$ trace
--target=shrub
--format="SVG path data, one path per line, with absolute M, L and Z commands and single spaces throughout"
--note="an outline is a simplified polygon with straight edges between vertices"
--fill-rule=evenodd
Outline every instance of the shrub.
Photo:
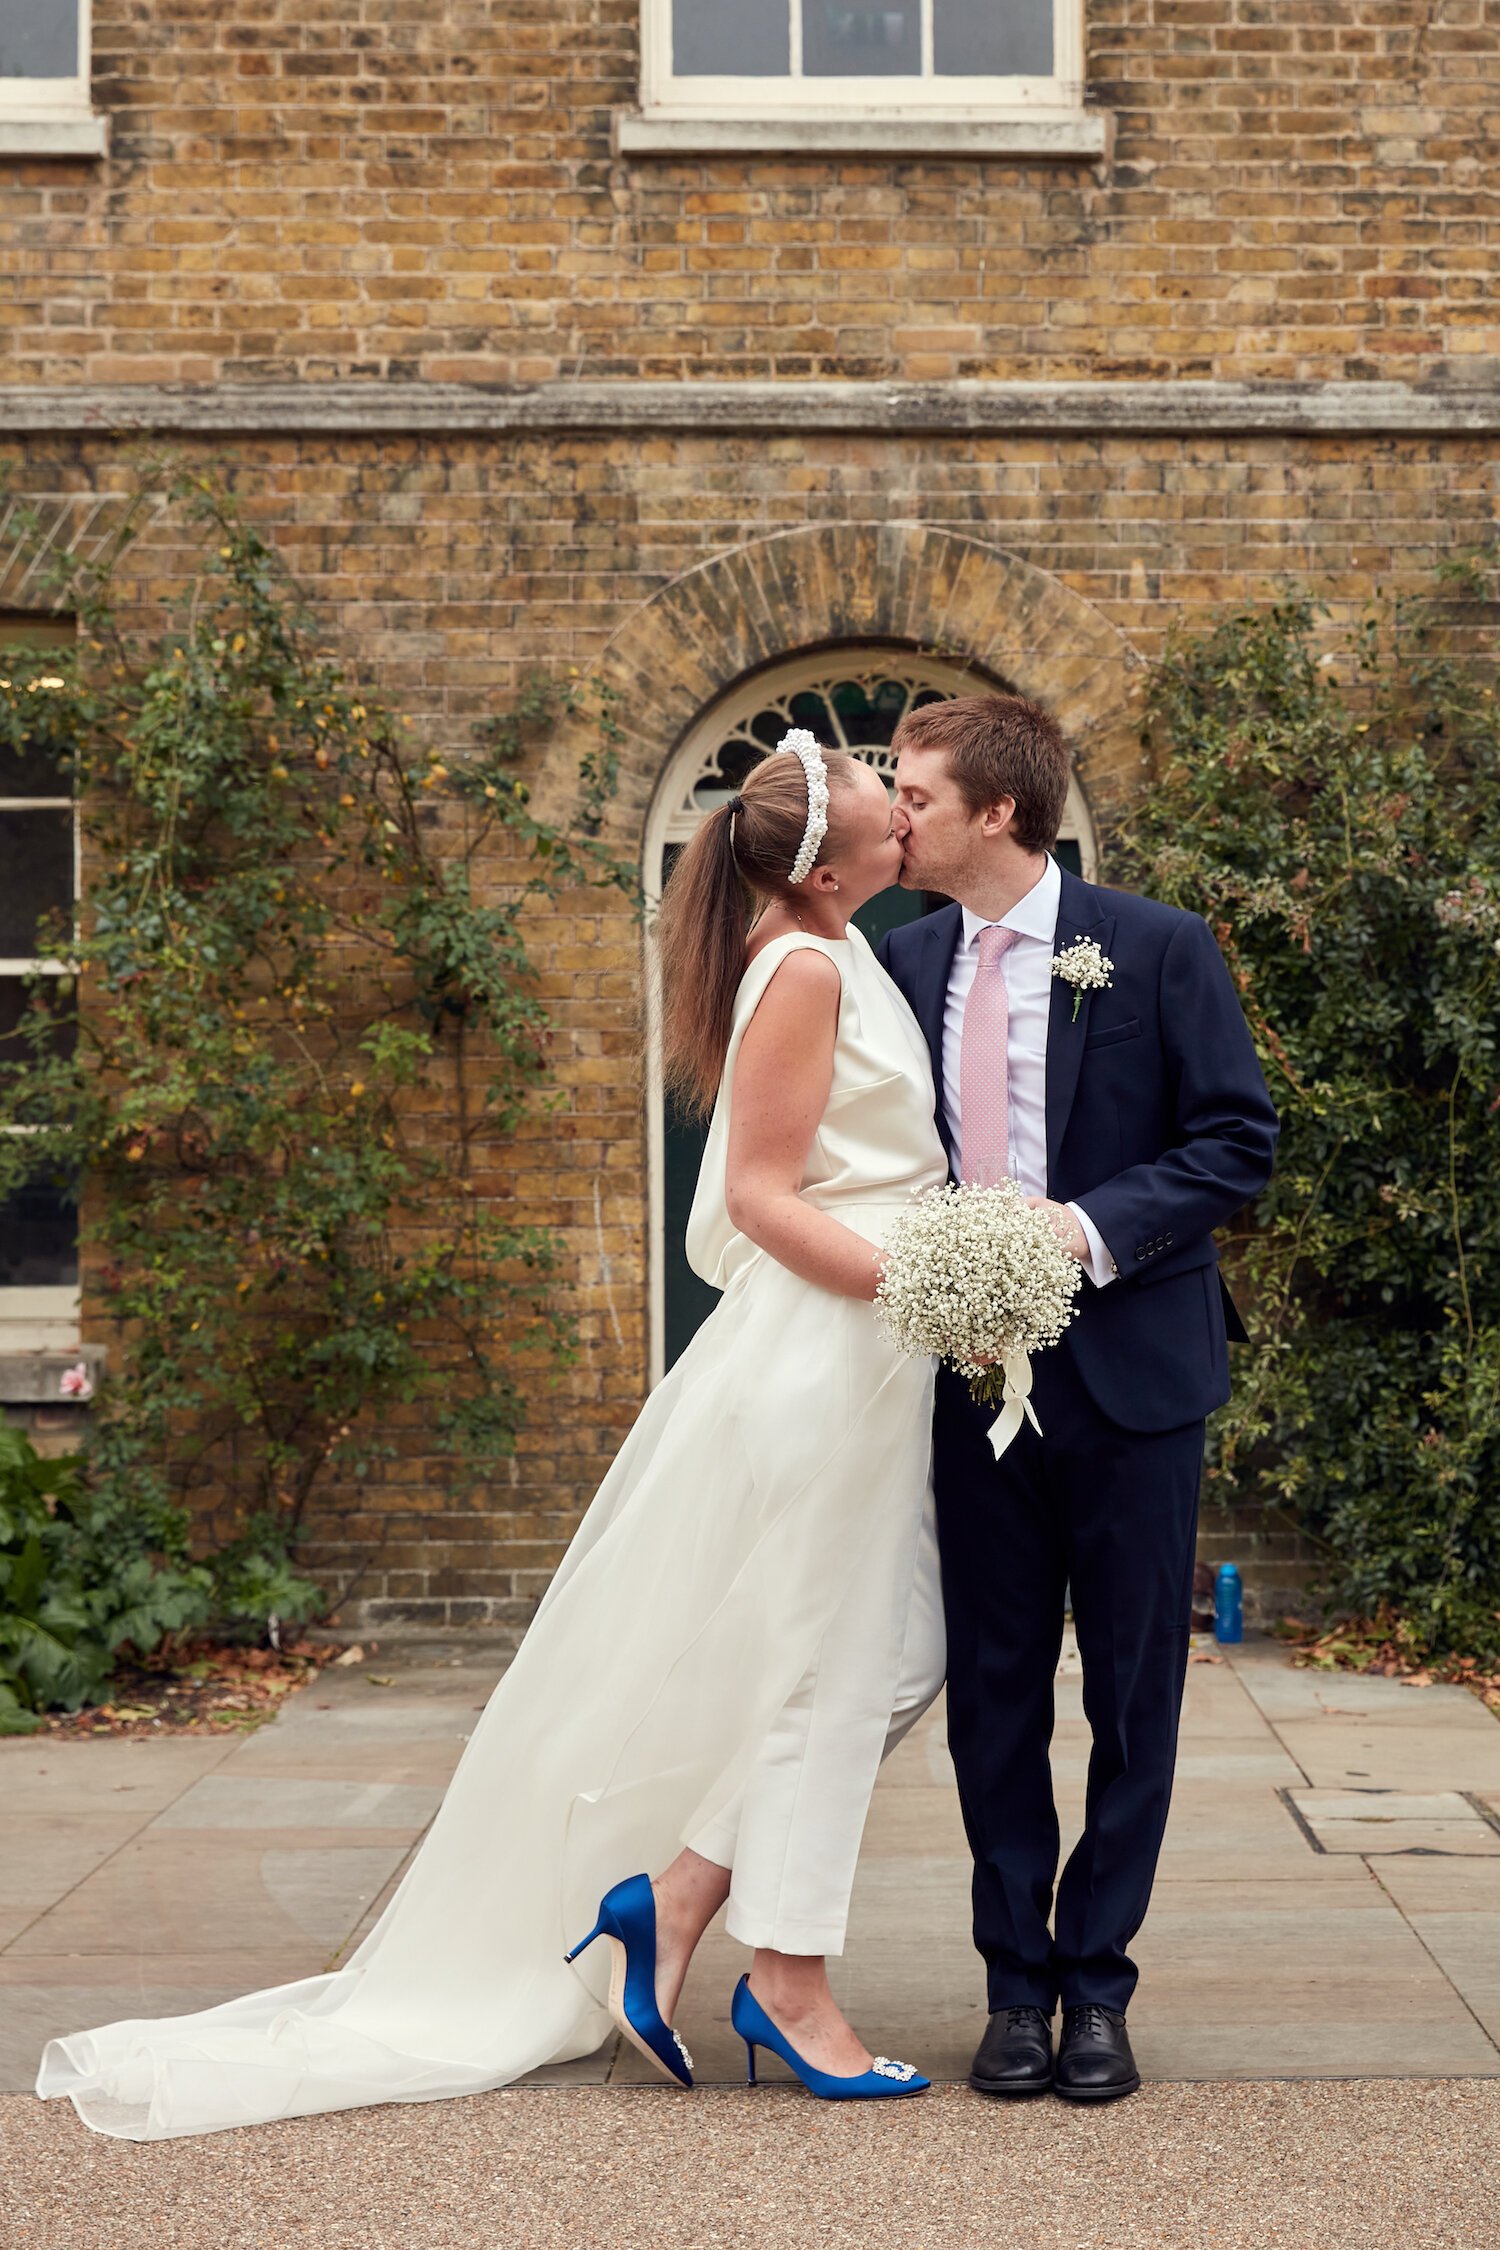
M 126 1517 L 95 1502 L 75 1456 L 43 1459 L 19 1430 L 0 1423 L 0 1735 L 34 1731 L 47 1708 L 74 1710 L 98 1698 L 123 1644 L 148 1652 L 170 1632 L 189 1628 L 207 1619 L 213 1605 L 213 1572 L 188 1558 L 186 1514 L 140 1509 Z
M 1500 1647 L 1500 853 L 1500 723 L 1485 649 L 1444 647 L 1440 611 L 1384 610 L 1332 648 L 1322 641 L 1312 605 L 1292 597 L 1174 642 L 1153 676 L 1150 703 L 1157 776 L 1110 848 L 1110 878 L 1205 915 L 1229 961 L 1283 1125 L 1275 1177 L 1227 1248 L 1243 1285 L 1253 1348 L 1236 1354 L 1236 1395 L 1210 1426 L 1210 1468 L 1240 1491 L 1291 1512 L 1328 1555 L 1328 1598 L 1366 1614 L 1394 1606 L 1416 1651 L 1492 1654 Z

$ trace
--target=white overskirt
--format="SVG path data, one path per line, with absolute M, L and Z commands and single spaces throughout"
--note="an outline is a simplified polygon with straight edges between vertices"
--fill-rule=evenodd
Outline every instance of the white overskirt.
M 382 2102 L 432 2100 L 493 2089 L 541 2065 L 592 2053 L 608 2035 L 606 1948 L 594 1947 L 570 1968 L 561 1955 L 589 1929 L 600 1895 L 624 1875 L 656 1869 L 734 1810 L 775 1717 L 813 1665 L 853 1566 L 875 1591 L 872 1641 L 880 1650 L 868 1693 L 890 1710 L 929 1469 L 932 1361 L 902 1358 L 878 1332 L 870 1305 L 817 1290 L 760 1254 L 738 1273 L 672 1372 L 650 1397 L 585 1515 L 518 1654 L 482 1712 L 430 1829 L 381 1915 L 343 1967 L 176 2017 L 126 2020 L 47 2042 L 35 2090 L 71 2099 L 89 2127 L 121 2138 L 155 2140 Z M 894 1205 L 840 1203 L 837 1217 L 877 1241 Z

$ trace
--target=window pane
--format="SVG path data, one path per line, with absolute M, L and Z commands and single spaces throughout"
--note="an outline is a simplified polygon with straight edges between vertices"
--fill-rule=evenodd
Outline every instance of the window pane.
M 917 0 L 896 7 L 849 7 L 840 0 L 803 0 L 803 75 L 921 75 L 920 7 Z
M 938 75 L 1053 76 L 1053 0 L 934 0 L 934 69 Z
M 48 78 L 77 76 L 78 67 L 78 13 L 76 0 L 0 0 L 0 77 Z
M 803 0 L 803 77 L 810 79 L 914 79 L 922 74 L 922 10 L 917 0 L 906 0 L 906 7 L 843 7 L 843 0 Z
M 790 0 L 673 0 L 673 75 L 789 75 L 790 66 Z
M 54 1287 L 75 1284 L 78 1277 L 77 1235 L 78 1223 L 75 1184 L 69 1177 L 50 1169 L 34 1177 L 0 1201 L 0 1287 Z
M 60 809 L 34 812 L 8 811 L 0 815 L 0 956 L 14 959 L 31 956 L 37 951 L 36 936 L 39 917 L 53 909 L 66 913 L 72 908 L 74 864 L 73 814 Z
M 73 789 L 71 759 L 62 746 L 37 736 L 30 736 L 20 748 L 0 743 L 0 798 L 70 798 Z M 6 820 L 11 816 L 0 814 L 0 820 Z

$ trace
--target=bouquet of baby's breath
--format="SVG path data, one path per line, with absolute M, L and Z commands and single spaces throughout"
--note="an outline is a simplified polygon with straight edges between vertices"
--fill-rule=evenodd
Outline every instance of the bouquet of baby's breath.
M 1028 1206 L 1018 1182 L 1007 1180 L 995 1186 L 944 1185 L 917 1192 L 885 1236 L 885 1268 L 876 1293 L 877 1320 L 894 1345 L 912 1355 L 935 1353 L 967 1377 L 975 1401 L 1003 1408 L 990 1434 L 997 1457 L 1018 1428 L 1023 1410 L 1040 1431 L 1030 1404 L 1030 1352 L 1056 1343 L 1077 1312 L 1071 1301 L 1081 1284 L 1082 1266 L 1065 1251 L 1045 1211 Z

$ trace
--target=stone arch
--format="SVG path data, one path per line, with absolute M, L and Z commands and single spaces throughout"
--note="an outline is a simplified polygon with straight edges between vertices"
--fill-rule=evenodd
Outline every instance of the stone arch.
M 1129 643 L 1098 607 L 1045 570 L 967 533 L 915 522 L 819 524 L 775 533 L 724 551 L 670 581 L 624 620 L 589 671 L 617 699 L 619 786 L 607 827 L 622 850 L 641 837 L 660 777 L 699 715 L 735 682 L 800 650 L 872 640 L 925 649 L 1014 684 L 1052 710 L 1070 738 L 1078 780 L 1097 822 L 1127 798 L 1142 767 L 1134 689 L 1144 667 Z M 554 733 L 538 782 L 538 809 L 563 820 L 580 760 L 597 742 L 593 720 L 580 714 Z
M 1095 832 L 1130 791 L 1142 766 L 1133 688 L 1143 667 L 1128 643 L 1097 607 L 1047 572 L 980 538 L 918 522 L 821 524 L 774 533 L 720 553 L 669 582 L 624 619 L 588 672 L 614 698 L 620 783 L 605 820 L 607 839 L 620 856 L 646 866 L 654 805 L 706 715 L 761 673 L 769 677 L 800 655 L 873 645 L 942 660 L 942 669 L 1005 682 L 1047 704 L 1070 737 L 1077 781 Z M 643 1132 L 647 1301 L 651 1380 L 664 1365 L 665 1126 L 648 1005 L 648 1075 Z M 586 708 L 553 732 L 535 784 L 535 803 L 544 818 L 568 822 L 582 758 L 598 748 L 597 719 Z M 636 1066 L 620 1062 L 622 1081 Z

